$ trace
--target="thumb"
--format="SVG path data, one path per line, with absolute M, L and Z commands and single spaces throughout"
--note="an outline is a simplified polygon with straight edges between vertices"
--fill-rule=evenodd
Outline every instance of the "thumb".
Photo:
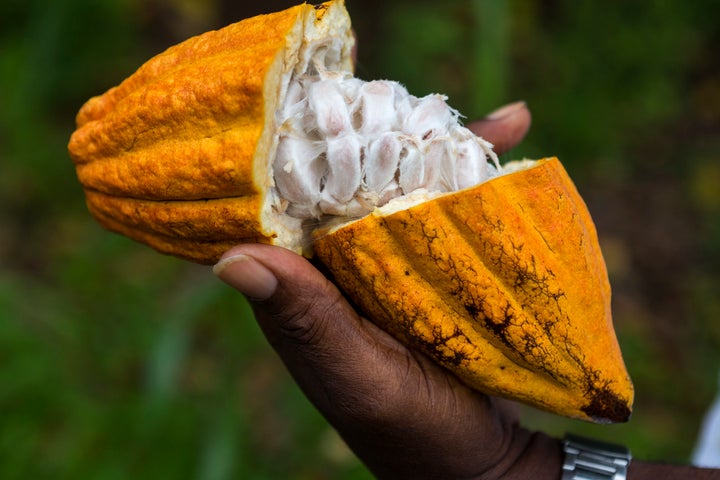
M 391 370 L 380 376 L 379 371 L 388 369 L 388 357 L 404 357 L 408 352 L 394 339 L 367 320 L 359 316 L 334 285 L 304 258 L 284 248 L 258 244 L 244 244 L 233 248 L 225 254 L 213 269 L 219 278 L 248 297 L 257 320 L 267 338 L 301 388 L 319 410 L 329 417 L 351 412 L 336 412 L 338 398 L 350 395 L 367 399 L 376 396 L 380 384 L 387 383 L 386 388 L 396 385 L 397 379 Z M 359 382 L 358 379 L 375 379 L 374 384 Z
M 335 319 L 339 316 L 351 320 L 351 324 L 357 321 L 357 315 L 346 303 L 337 288 L 319 272 L 304 258 L 284 248 L 258 244 L 242 244 L 225 253 L 213 270 L 219 278 L 246 296 L 250 301 L 257 319 L 271 343 L 282 355 L 286 350 L 304 347 L 312 349 L 323 348 L 328 341 L 324 336 L 337 334 L 327 328 L 331 318 Z

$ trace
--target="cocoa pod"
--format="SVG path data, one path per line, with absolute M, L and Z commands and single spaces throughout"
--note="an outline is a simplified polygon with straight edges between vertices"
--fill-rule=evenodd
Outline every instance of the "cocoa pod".
M 68 145 L 90 211 L 103 226 L 167 254 L 209 265 L 238 242 L 261 242 L 281 246 L 307 256 L 315 255 L 327 266 L 338 286 L 374 321 L 409 346 L 421 350 L 476 390 L 517 400 L 562 415 L 595 422 L 624 422 L 630 417 L 634 388 L 625 367 L 612 324 L 609 280 L 591 216 L 565 170 L 556 158 L 500 166 L 489 144 L 458 124 L 458 117 L 439 94 L 416 100 L 395 83 L 364 84 L 351 76 L 353 41 L 350 19 L 341 0 L 313 7 L 307 4 L 245 20 L 185 41 L 152 58 L 116 87 L 88 101 L 77 115 L 77 127 Z M 335 95 L 322 96 L 313 77 L 326 81 Z M 330 218 L 329 214 L 353 215 L 361 218 Z

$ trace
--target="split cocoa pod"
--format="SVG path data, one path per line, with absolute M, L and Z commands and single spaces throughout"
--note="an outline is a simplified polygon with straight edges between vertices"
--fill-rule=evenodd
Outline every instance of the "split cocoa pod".
M 490 144 L 466 130 L 442 94 L 416 98 L 395 81 L 362 81 L 353 76 L 351 22 L 342 0 L 315 6 L 304 4 L 276 13 L 258 16 L 191 38 L 154 57 L 116 87 L 88 101 L 79 112 L 69 148 L 92 215 L 105 227 L 168 254 L 210 265 L 239 241 L 275 244 L 324 262 L 337 285 L 375 322 L 409 346 L 422 351 L 474 389 L 514 399 L 557 414 L 597 422 L 625 422 L 630 416 L 634 393 L 612 326 L 608 277 L 593 222 L 580 195 L 557 158 L 499 164 Z

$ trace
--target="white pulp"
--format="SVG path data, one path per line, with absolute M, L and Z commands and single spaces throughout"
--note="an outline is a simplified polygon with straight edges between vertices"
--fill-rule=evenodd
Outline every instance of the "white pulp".
M 289 215 L 301 219 L 318 218 L 328 215 L 347 217 L 361 217 L 394 198 L 427 191 L 430 195 L 458 190 L 478 184 L 498 174 L 499 164 L 491 144 L 461 125 L 458 113 L 447 105 L 445 97 L 437 94 L 419 98 L 410 95 L 401 84 L 391 81 L 362 81 L 345 72 L 326 71 L 316 64 L 314 71 L 292 78 L 284 106 L 278 113 L 279 141 L 273 166 L 275 184 L 282 203 L 279 208 Z

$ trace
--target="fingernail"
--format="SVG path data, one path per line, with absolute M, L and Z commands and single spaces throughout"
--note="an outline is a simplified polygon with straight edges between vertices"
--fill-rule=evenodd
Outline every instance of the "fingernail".
M 498 120 L 512 115 L 525 108 L 526 108 L 526 103 L 523 101 L 518 101 L 505 105 L 489 113 L 486 117 L 486 119 L 493 120 Z
M 213 267 L 213 272 L 223 281 L 243 294 L 251 300 L 264 300 L 272 296 L 277 289 L 278 281 L 274 274 L 270 270 L 253 258 L 249 256 L 241 254 L 237 254 L 223 259 Z

